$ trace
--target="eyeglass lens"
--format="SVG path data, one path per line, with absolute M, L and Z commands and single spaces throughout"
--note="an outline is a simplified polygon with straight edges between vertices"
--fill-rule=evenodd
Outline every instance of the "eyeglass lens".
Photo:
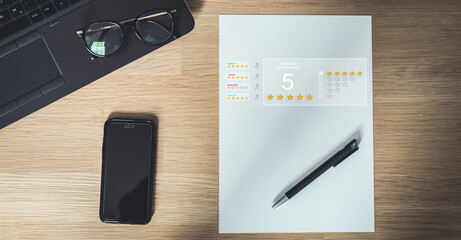
M 123 39 L 123 33 L 121 28 L 118 24 L 110 22 L 98 22 L 92 24 L 88 26 L 84 33 L 84 39 L 87 46 L 89 50 L 93 53 L 98 56 L 106 56 L 111 55 L 117 51 L 121 46 Z
M 147 43 L 152 44 L 159 44 L 165 41 L 172 35 L 173 27 L 173 20 L 170 14 L 164 10 L 153 10 L 143 14 L 136 19 L 135 28 L 137 33 L 140 38 Z

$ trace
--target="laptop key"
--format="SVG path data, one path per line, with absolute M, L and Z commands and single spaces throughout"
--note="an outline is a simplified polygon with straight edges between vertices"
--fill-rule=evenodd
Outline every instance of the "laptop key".
M 36 89 L 22 96 L 17 99 L 16 100 L 17 104 L 21 107 L 37 99 L 42 96 L 43 96 L 40 90 L 38 89 Z
M 0 106 L 0 118 L 19 108 L 19 107 L 16 102 L 11 102 L 2 106 Z
M 12 52 L 18 49 L 18 47 L 15 42 L 11 42 L 1 47 L 0 48 L 0 58 L 7 55 Z
M 65 82 L 63 78 L 62 77 L 58 77 L 58 78 L 44 85 L 40 88 L 41 93 L 44 95 L 45 95 L 64 85 L 65 85 Z
M 0 11 L 0 24 L 6 23 L 7 22 L 12 19 L 11 14 L 7 11 L 9 10 L 4 9 L 6 10 Z
M 41 5 L 45 4 L 46 3 L 51 1 L 49 0 L 37 0 L 38 4 Z
M 34 10 L 29 13 L 29 17 L 33 24 L 34 23 L 35 23 L 39 21 L 44 19 L 44 17 L 41 12 L 40 9 L 36 9 Z
M 16 40 L 16 44 L 19 48 L 23 47 L 32 42 L 42 37 L 41 36 L 40 31 L 36 30 Z
M 16 4 L 11 7 L 10 6 L 10 11 L 13 17 L 17 17 L 24 14 L 25 12 L 25 11 L 21 4 L 19 3 Z
M 37 2 L 36 4 L 35 0 L 25 0 L 21 2 L 23 3 L 22 4 L 25 9 L 26 10 L 30 10 L 36 7 L 37 7 Z
M 56 13 L 57 12 L 53 4 L 51 2 L 46 4 L 41 8 L 41 9 L 43 13 L 46 16 L 44 17 L 48 17 Z
M 61 11 L 68 7 L 69 7 L 69 2 L 68 4 L 67 0 L 55 0 L 54 3 L 54 4 L 59 12 L 60 11 Z
M 12 4 L 11 0 L 0 0 L 0 9 L 2 9 L 11 5 Z
M 17 19 L 16 19 L 9 23 L 1 27 L 0 28 L 0 40 L 1 40 L 25 28 L 31 25 L 31 23 L 27 16 L 25 15 L 21 17 Z

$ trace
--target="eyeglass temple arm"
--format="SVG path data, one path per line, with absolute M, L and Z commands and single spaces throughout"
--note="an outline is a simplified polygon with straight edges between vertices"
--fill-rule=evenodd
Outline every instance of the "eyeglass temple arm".
M 142 20 L 150 18 L 152 18 L 164 15 L 169 13 L 172 14 L 176 13 L 177 11 L 178 10 L 174 9 L 169 12 L 163 12 L 150 15 L 139 18 L 138 19 L 138 20 Z M 114 28 L 118 26 L 110 25 L 102 28 L 92 29 L 88 29 L 85 31 L 90 32 L 99 31 Z M 137 20 L 136 18 L 132 18 L 134 19 L 130 19 L 119 22 L 120 25 Z M 83 34 L 83 30 L 79 30 L 75 33 L 80 36 Z
M 156 17 L 161 16 L 169 13 L 165 11 L 165 12 L 158 13 L 146 16 L 136 19 L 135 18 L 126 20 L 120 22 L 121 26 L 123 24 L 137 20 L 142 20 Z M 173 14 L 177 12 L 177 11 L 178 10 L 174 9 L 169 12 L 171 14 Z

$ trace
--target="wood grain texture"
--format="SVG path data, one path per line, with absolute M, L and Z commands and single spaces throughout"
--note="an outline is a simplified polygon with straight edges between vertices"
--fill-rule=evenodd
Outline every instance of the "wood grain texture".
M 233 0 L 188 0 L 197 22 L 195 30 L 183 38 L 119 70 L 0 131 L 0 239 L 347 239 L 461 239 L 461 68 L 461 2 L 453 0 L 432 1 L 426 0 L 413 1 L 403 0 L 382 1 L 344 0 Z M 373 16 L 374 129 L 375 161 L 375 233 L 230 234 L 218 235 L 218 14 L 339 14 L 343 15 L 364 14 Z M 102 135 L 104 122 L 110 115 L 137 116 L 142 115 L 155 115 L 159 123 L 159 133 L 156 176 L 155 213 L 151 223 L 145 226 L 125 226 L 102 224 L 98 217 Z

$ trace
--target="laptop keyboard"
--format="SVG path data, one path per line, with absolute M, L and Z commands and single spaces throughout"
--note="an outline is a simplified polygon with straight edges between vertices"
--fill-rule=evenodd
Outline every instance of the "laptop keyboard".
M 76 4 L 85 0 L 0 0 L 0 41 L 30 26 L 35 25 L 40 26 L 39 22 L 47 20 L 51 20 L 60 12 L 77 5 Z

